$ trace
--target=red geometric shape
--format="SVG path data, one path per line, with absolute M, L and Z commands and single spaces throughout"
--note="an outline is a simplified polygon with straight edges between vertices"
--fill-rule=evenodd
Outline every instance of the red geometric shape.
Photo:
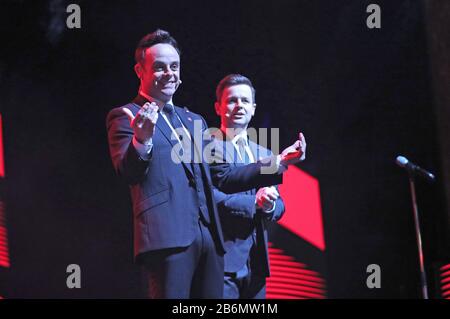
M 279 185 L 280 194 L 285 204 L 285 213 L 278 223 L 293 233 L 297 235 L 323 251 L 325 250 L 325 246 L 323 224 L 319 183 L 317 179 L 311 176 L 294 166 L 291 166 L 283 175 L 283 184 Z

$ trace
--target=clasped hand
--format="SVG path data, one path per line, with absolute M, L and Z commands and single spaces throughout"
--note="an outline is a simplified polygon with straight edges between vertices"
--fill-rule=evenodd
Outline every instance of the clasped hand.
M 259 189 L 256 194 L 256 203 L 257 207 L 258 207 L 265 211 L 269 211 L 272 210 L 276 200 L 279 196 L 279 194 L 277 190 L 274 186 L 269 186 L 271 187 L 264 187 Z

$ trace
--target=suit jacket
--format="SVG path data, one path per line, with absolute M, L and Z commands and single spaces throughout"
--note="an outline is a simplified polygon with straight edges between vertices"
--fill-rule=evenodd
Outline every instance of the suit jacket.
M 110 111 L 106 121 L 110 153 L 114 167 L 117 173 L 126 180 L 130 188 L 134 217 L 134 251 L 136 257 L 145 252 L 159 249 L 189 246 L 195 238 L 198 226 L 198 214 L 199 208 L 192 168 L 189 163 L 177 163 L 172 160 L 171 155 L 172 148 L 177 142 L 171 139 L 172 131 L 161 115 L 158 119 L 153 137 L 153 146 L 149 160 L 142 160 L 132 143 L 133 131 L 126 115 L 120 107 Z M 261 163 L 248 165 L 237 169 L 231 168 L 227 164 L 221 163 L 212 168 L 205 160 L 199 164 L 205 179 L 203 187 L 208 204 L 209 215 L 211 220 L 211 231 L 214 238 L 218 252 L 224 253 L 222 230 L 213 193 L 212 181 L 226 189 L 239 191 L 253 188 L 257 185 L 269 185 L 281 182 L 281 175 L 260 175 Z M 202 130 L 206 130 L 207 126 L 203 118 L 187 109 L 174 106 L 175 110 L 194 140 L 194 121 L 200 121 Z M 143 97 L 138 95 L 133 102 L 125 105 L 135 115 L 146 101 Z M 202 139 L 196 146 L 204 149 L 210 141 Z
M 226 194 L 214 188 L 215 198 L 218 206 L 220 219 L 222 224 L 226 252 L 225 257 L 225 272 L 236 272 L 243 268 L 250 256 L 252 272 L 266 276 L 270 275 L 268 252 L 268 243 L 267 222 L 280 220 L 285 210 L 284 204 L 280 196 L 276 201 L 275 211 L 270 214 L 266 214 L 260 209 L 256 209 L 255 204 L 257 188 L 246 191 L 232 194 Z M 226 160 L 231 166 L 240 167 L 244 165 L 235 160 L 237 158 L 235 148 L 230 140 L 216 139 L 215 142 L 218 148 L 222 149 L 222 154 L 224 154 Z M 249 140 L 249 146 L 255 158 L 270 156 L 273 155 L 271 151 Z

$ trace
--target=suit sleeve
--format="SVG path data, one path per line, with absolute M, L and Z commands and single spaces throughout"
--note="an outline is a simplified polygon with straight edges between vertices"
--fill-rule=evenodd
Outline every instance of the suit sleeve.
M 266 219 L 268 219 L 270 221 L 277 221 L 281 219 L 284 214 L 285 210 L 285 206 L 283 201 L 281 197 L 279 197 L 278 199 L 277 197 L 275 209 L 271 214 L 267 214 Z M 278 186 L 277 189 L 278 191 Z
M 147 172 L 151 158 L 152 153 L 151 151 L 149 160 L 143 160 L 138 154 L 132 142 L 134 132 L 130 126 L 128 117 L 122 110 L 121 108 L 114 109 L 108 114 L 106 122 L 110 154 L 114 167 L 118 175 L 125 179 L 129 185 L 139 183 L 144 178 Z
M 221 191 L 227 193 L 235 193 L 242 192 L 267 186 L 282 184 L 282 174 L 264 174 L 264 170 L 268 165 L 261 162 L 261 161 L 243 166 L 238 166 L 230 165 L 227 161 L 223 149 L 216 144 L 213 150 L 214 155 L 209 158 L 209 165 L 213 184 Z M 214 143 L 214 141 L 210 141 L 210 143 Z
M 214 195 L 215 200 L 219 209 L 220 214 L 224 214 L 239 217 L 250 219 L 254 218 L 256 212 L 255 201 L 255 195 L 251 195 L 238 193 L 234 194 L 226 194 L 214 187 L 213 189 Z
M 212 182 L 217 188 L 226 193 L 234 193 L 246 191 L 253 189 L 257 189 L 262 187 L 280 184 L 282 183 L 282 174 L 272 173 L 274 174 L 264 174 L 264 166 L 266 169 L 268 165 L 261 162 L 261 161 L 243 166 L 234 166 L 227 163 L 225 152 L 216 144 L 214 151 L 214 155 L 209 159 Z M 214 143 L 214 140 L 209 142 Z
M 282 175 L 276 174 L 261 174 L 261 170 L 264 166 L 262 162 L 258 162 L 238 167 L 233 167 L 226 163 L 214 163 L 210 164 L 211 173 L 213 184 L 221 190 L 227 193 L 232 193 L 246 191 L 251 189 L 264 187 L 282 183 Z

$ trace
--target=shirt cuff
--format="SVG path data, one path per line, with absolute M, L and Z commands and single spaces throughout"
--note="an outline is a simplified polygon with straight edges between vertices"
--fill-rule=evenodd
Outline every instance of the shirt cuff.
M 281 155 L 277 155 L 279 156 L 276 156 L 276 165 L 278 174 L 283 174 L 288 168 L 288 166 L 284 164 L 281 163 Z
M 144 160 L 149 160 L 150 158 L 150 154 L 153 146 L 152 141 L 152 139 L 151 138 L 148 144 L 143 144 L 138 141 L 137 140 L 135 136 L 133 136 L 132 142 L 139 156 Z

